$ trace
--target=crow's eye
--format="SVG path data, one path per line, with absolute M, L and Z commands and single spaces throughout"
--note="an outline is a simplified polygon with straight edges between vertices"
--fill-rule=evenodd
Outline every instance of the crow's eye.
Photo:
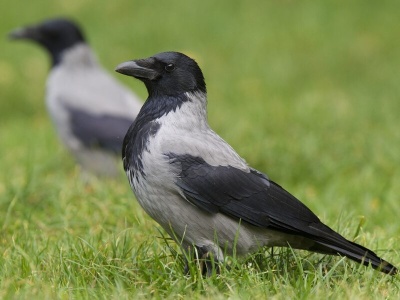
M 175 65 L 173 64 L 169 64 L 165 66 L 165 70 L 168 72 L 173 72 L 171 71 L 175 70 Z

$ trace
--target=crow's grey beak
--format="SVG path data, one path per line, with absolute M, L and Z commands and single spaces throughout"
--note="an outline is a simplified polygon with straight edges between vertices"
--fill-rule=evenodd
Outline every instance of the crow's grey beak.
M 160 74 L 155 70 L 151 68 L 150 67 L 151 63 L 146 60 L 133 60 L 131 61 L 123 62 L 116 67 L 115 71 L 122 74 L 134 77 L 140 79 L 144 79 L 153 80 L 157 78 Z
M 9 39 L 15 40 L 22 39 L 31 39 L 35 40 L 38 36 L 38 32 L 36 28 L 32 27 L 24 27 L 22 28 L 18 28 L 12 31 L 8 34 Z

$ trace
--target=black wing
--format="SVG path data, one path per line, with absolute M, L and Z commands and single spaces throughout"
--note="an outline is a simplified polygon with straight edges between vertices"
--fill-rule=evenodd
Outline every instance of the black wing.
M 189 155 L 178 155 L 169 153 L 170 164 L 176 167 L 179 171 L 176 183 L 182 190 L 188 201 L 201 208 L 211 213 L 219 212 L 241 220 L 255 226 L 271 229 L 308 238 L 316 243 L 310 250 L 333 254 L 340 254 L 365 265 L 369 264 L 385 273 L 394 274 L 398 271 L 393 265 L 383 260 L 370 250 L 346 239 L 322 223 L 316 215 L 297 199 L 278 185 L 267 178 L 264 174 L 252 169 L 248 172 L 229 166 L 213 166 L 206 163 L 202 158 Z
M 187 199 L 195 205 L 211 213 L 221 212 L 235 218 L 239 218 L 255 226 L 269 228 L 294 234 L 298 233 L 313 223 L 320 223 L 318 217 L 302 203 L 278 185 L 270 180 L 263 174 L 255 170 L 251 170 L 248 173 L 236 168 L 228 166 L 212 166 L 206 163 L 202 158 L 189 155 L 180 155 L 168 154 L 171 164 L 177 166 L 180 171 L 176 184 L 181 188 Z
M 123 140 L 126 133 L 133 121 L 134 120 L 128 118 L 105 114 L 101 115 L 96 115 L 80 110 L 72 108 L 68 108 L 70 119 L 70 124 L 73 135 L 81 141 L 86 147 L 98 147 L 117 154 L 121 153 Z

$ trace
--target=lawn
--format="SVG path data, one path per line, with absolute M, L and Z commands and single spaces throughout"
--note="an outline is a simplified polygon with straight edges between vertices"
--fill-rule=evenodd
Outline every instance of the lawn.
M 51 1 L 40 0 L 30 3 L 18 1 L 1 1 L 0 48 L 0 299 L 136 299 L 140 298 L 195 299 L 322 299 L 400 299 L 400 276 L 391 277 L 344 259 L 288 249 L 265 249 L 260 253 L 244 258 L 231 257 L 218 275 L 207 278 L 200 277 L 197 265 L 192 263 L 190 275 L 184 275 L 182 259 L 177 247 L 137 204 L 121 166 L 121 177 L 116 180 L 84 178 L 72 159 L 60 144 L 49 120 L 44 104 L 45 82 L 49 66 L 48 56 L 32 44 L 8 41 L 6 35 L 13 28 L 56 16 L 71 16 L 84 26 L 87 37 L 105 68 L 111 71 L 121 62 L 169 50 L 184 52 L 198 60 L 206 78 L 209 98 L 209 123 L 225 139 L 254 167 L 264 172 L 304 202 L 327 224 L 348 238 L 370 248 L 395 265 L 400 266 L 400 231 L 399 210 L 400 198 L 400 42 L 399 1 L 255 1 L 176 1 Z M 145 99 L 147 91 L 140 82 L 115 73 L 117 77 Z

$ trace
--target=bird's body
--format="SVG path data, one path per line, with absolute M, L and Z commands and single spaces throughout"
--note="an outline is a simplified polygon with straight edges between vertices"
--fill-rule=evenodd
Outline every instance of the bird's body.
M 85 44 L 77 44 L 70 49 L 66 50 L 62 59 L 62 64 L 55 65 L 51 70 L 47 80 L 46 99 L 46 106 L 59 136 L 65 145 L 85 170 L 98 174 L 114 176 L 118 173 L 116 158 L 121 152 L 123 138 L 141 107 L 140 103 L 130 91 L 120 84 L 99 65 L 91 49 Z
M 184 248 L 194 246 L 207 253 L 211 253 L 221 262 L 225 253 L 248 254 L 263 246 L 284 246 L 324 253 L 344 255 L 354 260 L 380 269 L 384 272 L 393 274 L 397 271 L 394 266 L 378 257 L 374 252 L 347 240 L 322 223 L 316 215 L 297 199 L 260 172 L 252 168 L 219 136 L 208 126 L 206 91 L 204 79 L 200 70 L 194 61 L 182 54 L 173 52 L 159 54 L 147 59 L 127 62 L 117 67 L 118 72 L 136 77 L 144 82 L 150 95 L 124 139 L 123 152 L 124 167 L 133 190 L 139 202 L 146 212 L 164 228 Z
M 141 104 L 137 97 L 104 70 L 98 62 L 92 50 L 86 42 L 76 24 L 66 20 L 57 19 L 48 21 L 34 27 L 29 27 L 15 31 L 12 36 L 16 38 L 32 39 L 48 50 L 52 60 L 52 67 L 47 78 L 46 91 L 46 106 L 58 134 L 62 142 L 73 155 L 84 170 L 98 175 L 115 176 L 120 173 L 115 159 L 120 152 L 124 135 L 140 110 Z
M 206 249 L 220 249 L 215 244 L 217 239 L 224 249 L 218 250 L 218 253 L 226 252 L 233 253 L 236 238 L 242 241 L 236 245 L 235 251 L 239 254 L 245 254 L 254 251 L 262 245 L 274 245 L 287 246 L 287 238 L 282 238 L 273 231 L 267 234 L 265 231 L 253 226 L 245 224 L 239 224 L 237 220 L 220 213 L 211 214 L 206 211 L 199 210 L 197 206 L 192 205 L 185 199 L 176 183 L 176 178 L 181 169 L 172 163 L 174 157 L 182 157 L 189 153 L 194 157 L 202 157 L 208 165 L 217 167 L 219 166 L 234 167 L 246 173 L 251 171 L 246 163 L 225 141 L 212 131 L 207 122 L 205 106 L 206 98 L 204 94 L 187 94 L 188 98 L 197 98 L 196 101 L 185 101 L 180 108 L 153 120 L 143 126 L 133 127 L 132 131 L 140 132 L 135 139 L 130 141 L 125 151 L 132 154 L 130 157 L 125 156 L 126 164 L 133 167 L 127 169 L 128 178 L 140 204 L 150 216 L 154 219 L 173 237 L 178 241 L 183 241 L 185 248 L 193 244 Z M 142 143 L 145 141 L 146 148 L 136 152 L 135 149 L 138 143 Z M 142 129 L 153 122 L 153 130 L 147 131 Z M 201 107 L 193 108 L 195 104 L 201 104 Z M 147 107 L 142 109 L 145 113 Z M 136 163 L 132 161 L 141 161 Z

